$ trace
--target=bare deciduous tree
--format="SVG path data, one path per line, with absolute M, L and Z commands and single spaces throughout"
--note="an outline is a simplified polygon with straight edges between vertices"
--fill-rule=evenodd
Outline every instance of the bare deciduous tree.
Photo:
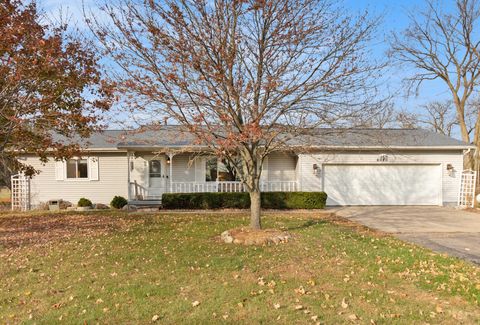
M 423 82 L 431 80 L 441 80 L 449 90 L 454 107 L 462 139 L 469 143 L 473 142 L 478 147 L 480 143 L 480 120 L 477 115 L 475 122 L 475 131 L 470 135 L 466 121 L 466 108 L 470 98 L 475 92 L 480 80 L 480 58 L 477 54 L 480 42 L 480 2 L 476 0 L 456 0 L 453 12 L 444 11 L 445 5 L 436 0 L 428 0 L 426 11 L 411 13 L 410 18 L 411 22 L 409 28 L 399 35 L 394 35 L 391 47 L 393 55 L 401 62 L 414 67 L 417 72 L 408 78 L 410 90 L 412 86 L 417 90 Z M 477 166 L 479 159 L 475 159 Z
M 368 114 L 364 117 L 368 118 L 364 122 L 355 121 L 351 124 L 357 125 L 361 125 L 362 127 L 383 129 L 391 127 L 395 127 L 398 123 L 397 118 L 397 113 L 394 105 L 391 101 L 387 100 L 383 100 L 376 103 L 375 105 L 376 107 L 371 111 L 375 114 Z
M 396 115 L 396 121 L 401 128 L 408 129 L 414 129 L 419 127 L 419 118 L 417 114 L 403 110 Z
M 154 1 L 132 1 L 104 5 L 103 12 L 111 18 L 111 22 L 103 24 L 94 18 L 89 23 L 106 51 L 121 70 L 113 76 L 116 90 L 122 95 L 132 112 L 150 122 L 167 117 L 196 136 L 198 144 L 206 146 L 221 159 L 230 162 L 249 192 L 251 200 L 251 227 L 260 229 L 260 177 L 265 157 L 271 152 L 291 148 L 290 143 L 320 126 L 340 126 L 366 113 L 378 66 L 371 63 L 367 47 L 378 21 L 370 19 L 366 13 L 358 16 L 348 15 L 331 0 L 252 0 L 238 1 L 226 0 L 204 1 L 182 0 Z
M 429 128 L 438 133 L 443 134 L 449 136 L 453 136 L 454 127 L 458 126 L 458 121 L 452 101 L 448 100 L 443 102 L 439 101 L 435 101 L 428 104 L 424 106 L 426 114 L 422 122 L 424 124 Z M 470 128 L 468 128 L 470 133 Z
M 431 130 L 437 133 L 449 136 L 455 136 L 457 131 L 456 129 L 459 125 L 455 109 L 454 110 L 452 100 L 446 100 L 442 101 L 433 101 L 425 105 L 421 106 L 419 111 L 414 113 L 403 110 L 396 115 L 397 124 L 404 128 L 417 128 L 419 127 Z M 476 113 L 477 107 L 474 103 L 466 106 L 465 121 L 469 135 L 474 129 L 474 121 L 476 118 Z

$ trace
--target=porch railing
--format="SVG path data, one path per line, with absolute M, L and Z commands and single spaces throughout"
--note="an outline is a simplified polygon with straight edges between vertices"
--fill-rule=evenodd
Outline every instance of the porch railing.
M 240 182 L 234 181 L 219 181 L 218 183 L 217 181 L 218 187 L 218 192 L 242 192 L 246 191 L 244 184 Z
M 260 188 L 262 192 L 293 192 L 298 190 L 297 182 L 295 181 L 279 181 L 277 182 L 264 182 L 260 184 Z
M 166 187 L 154 188 L 147 188 L 139 184 L 135 181 L 130 183 L 131 196 L 133 200 L 160 199 L 162 193 L 192 193 L 215 192 L 245 192 L 246 188 L 244 184 L 240 182 L 232 181 L 204 182 L 172 182 L 170 188 L 170 184 L 166 184 Z M 281 191 L 292 192 L 298 190 L 298 186 L 296 181 L 282 181 L 278 182 L 263 182 L 259 185 L 262 192 L 276 192 Z
M 148 192 L 147 188 L 146 188 L 141 185 L 136 182 L 138 181 L 133 181 L 135 182 L 130 182 L 130 186 L 131 196 L 134 200 L 143 200 L 147 198 L 148 196 Z
M 192 193 L 213 192 L 217 192 L 217 183 L 215 182 L 172 182 L 171 191 L 167 186 L 166 192 L 179 193 Z
M 221 181 L 217 182 L 207 182 L 203 183 L 187 182 L 172 182 L 172 193 L 190 193 L 213 192 L 245 192 L 246 188 L 244 184 L 240 182 L 230 181 Z M 260 190 L 264 192 L 274 192 L 285 191 L 289 192 L 296 191 L 298 187 L 297 182 L 293 181 L 281 181 L 277 182 L 264 182 L 260 184 Z

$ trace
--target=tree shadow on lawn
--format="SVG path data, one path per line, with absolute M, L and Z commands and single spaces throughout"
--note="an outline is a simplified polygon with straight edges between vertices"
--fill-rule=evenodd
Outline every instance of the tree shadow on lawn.
M 388 236 L 388 234 L 368 227 L 361 224 L 357 222 L 338 216 L 334 214 L 330 214 L 330 215 L 319 218 L 310 219 L 299 225 L 291 226 L 286 228 L 287 231 L 291 231 L 311 228 L 312 226 L 331 224 L 357 233 L 364 234 L 368 234 L 372 236 L 379 237 L 383 237 Z
M 291 226 L 286 228 L 287 231 L 291 231 L 305 229 L 318 225 L 323 225 L 329 223 L 327 220 L 310 219 L 305 222 L 299 225 Z

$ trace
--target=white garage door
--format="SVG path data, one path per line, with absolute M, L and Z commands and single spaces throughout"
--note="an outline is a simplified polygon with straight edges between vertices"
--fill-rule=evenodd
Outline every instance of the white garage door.
M 441 205 L 441 165 L 427 165 L 359 164 L 357 165 L 324 165 L 324 189 L 328 196 L 327 205 Z

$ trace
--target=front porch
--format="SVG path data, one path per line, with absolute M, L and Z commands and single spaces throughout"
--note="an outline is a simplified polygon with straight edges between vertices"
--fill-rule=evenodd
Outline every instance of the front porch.
M 161 188 L 157 187 L 151 188 L 146 188 L 135 181 L 130 183 L 130 191 L 132 194 L 131 199 L 136 201 L 143 200 L 161 200 L 162 193 L 192 193 L 215 192 L 246 192 L 244 184 L 238 181 L 221 181 L 197 183 L 198 182 L 172 182 L 170 186 Z M 297 181 L 284 181 L 282 182 L 263 182 L 259 185 L 262 192 L 293 192 L 298 190 Z
M 212 157 L 195 155 L 191 153 L 171 154 L 173 153 L 157 154 L 150 152 L 128 152 L 128 169 L 129 201 L 133 203 L 159 203 L 163 193 L 191 193 L 214 192 L 246 192 L 244 184 L 237 180 L 235 174 L 222 161 Z M 291 192 L 300 190 L 297 180 L 297 156 L 280 153 L 267 158 L 262 174 L 260 188 L 264 192 L 271 192 L 286 191 Z

